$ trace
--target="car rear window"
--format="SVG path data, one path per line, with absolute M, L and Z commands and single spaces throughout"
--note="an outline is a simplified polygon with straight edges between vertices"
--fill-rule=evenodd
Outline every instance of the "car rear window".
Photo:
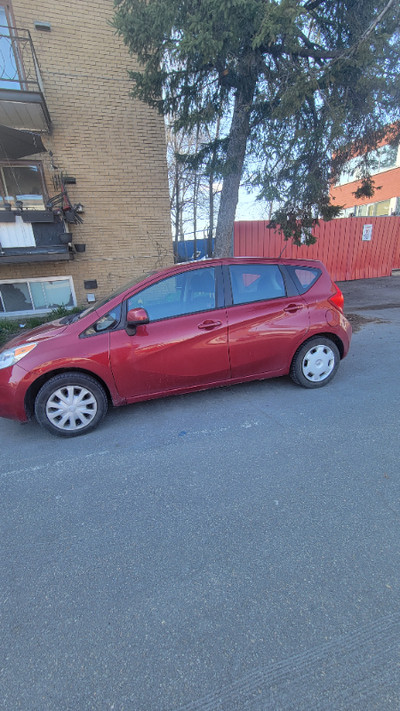
M 317 268 L 311 267 L 289 266 L 287 268 L 291 275 L 300 294 L 302 294 L 308 291 L 321 275 L 321 270 Z

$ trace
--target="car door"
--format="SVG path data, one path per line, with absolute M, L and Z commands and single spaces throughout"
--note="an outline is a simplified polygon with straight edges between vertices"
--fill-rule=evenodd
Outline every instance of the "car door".
M 283 275 L 277 264 L 245 264 L 229 265 L 225 273 L 231 286 L 231 304 L 228 308 L 228 336 L 232 378 L 239 379 L 253 376 L 271 374 L 276 375 L 287 372 L 294 349 L 303 341 L 309 328 L 308 308 L 304 299 L 298 294 L 288 296 Z
M 129 401 L 165 394 L 210 386 L 226 381 L 230 376 L 227 342 L 227 323 L 226 310 L 220 297 L 218 287 L 222 277 L 220 266 L 193 268 L 163 279 L 128 298 L 126 309 L 144 308 L 149 316 L 149 324 L 137 326 L 134 336 L 123 329 L 110 333 L 110 361 L 112 371 L 119 393 Z

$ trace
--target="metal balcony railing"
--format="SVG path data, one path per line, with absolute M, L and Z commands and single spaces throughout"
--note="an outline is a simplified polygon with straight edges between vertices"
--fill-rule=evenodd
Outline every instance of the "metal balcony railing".
M 29 30 L 0 25 L 0 101 L 8 101 L 41 104 L 47 127 L 50 127 L 50 120 L 44 96 L 43 82 L 36 53 Z
M 0 83 L 3 88 L 22 90 L 30 90 L 43 92 L 43 85 L 38 62 L 35 50 L 29 30 L 24 29 L 12 28 L 0 25 Z

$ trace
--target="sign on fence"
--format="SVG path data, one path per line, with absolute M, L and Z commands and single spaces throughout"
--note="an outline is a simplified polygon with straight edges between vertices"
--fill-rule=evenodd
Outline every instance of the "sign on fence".
M 371 241 L 372 237 L 372 233 L 373 225 L 371 224 L 365 224 L 363 227 L 362 237 L 362 241 Z

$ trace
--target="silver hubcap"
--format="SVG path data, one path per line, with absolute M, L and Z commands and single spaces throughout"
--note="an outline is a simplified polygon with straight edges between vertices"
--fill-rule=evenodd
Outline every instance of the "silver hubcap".
M 325 380 L 330 374 L 334 368 L 335 364 L 335 356 L 331 348 L 325 345 L 317 345 L 308 351 L 302 361 L 302 370 L 304 375 L 309 381 L 318 382 Z
M 81 429 L 87 426 L 93 419 L 97 412 L 97 401 L 91 392 L 82 386 L 76 385 L 69 385 L 56 390 L 49 398 L 46 405 L 46 414 L 50 422 L 58 429 L 72 431 Z

